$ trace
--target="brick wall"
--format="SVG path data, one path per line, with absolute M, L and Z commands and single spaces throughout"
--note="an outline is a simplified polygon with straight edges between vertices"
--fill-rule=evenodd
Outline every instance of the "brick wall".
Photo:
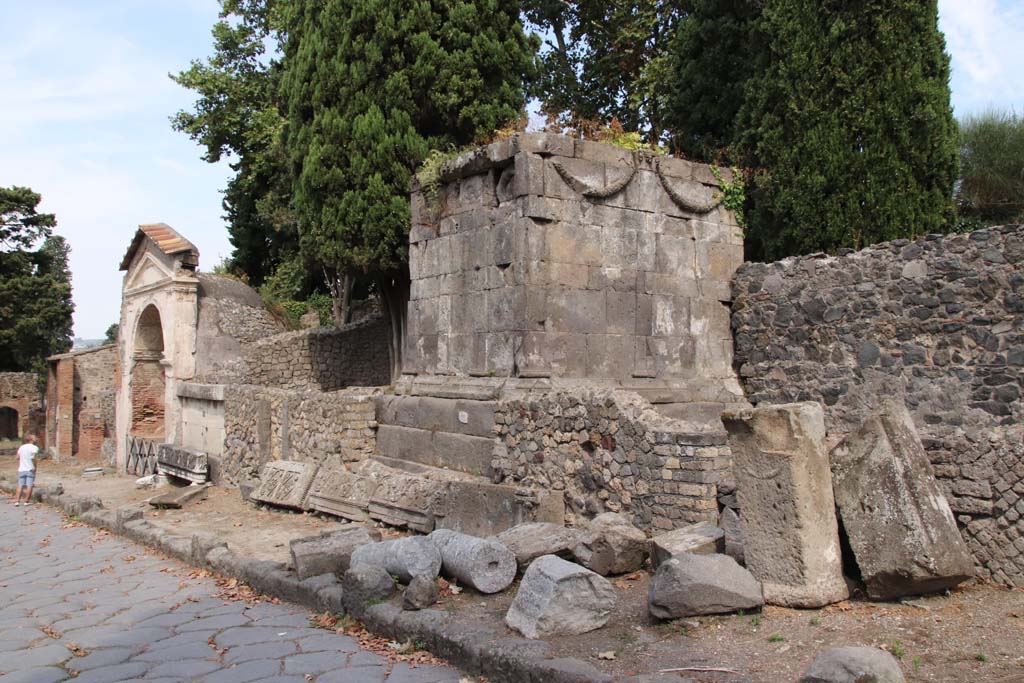
M 162 440 L 164 434 L 165 406 L 165 381 L 164 370 L 158 361 L 152 360 L 136 361 L 131 373 L 131 421 L 129 434 Z
M 751 403 L 819 400 L 825 407 L 829 430 L 836 438 L 851 429 L 885 398 L 900 397 L 910 409 L 937 474 L 984 575 L 1024 586 L 1024 450 L 1018 428 L 1024 418 L 1024 226 L 1016 225 L 945 237 L 936 236 L 894 241 L 837 257 L 816 255 L 768 264 L 745 264 L 735 276 L 733 318 L 737 367 Z

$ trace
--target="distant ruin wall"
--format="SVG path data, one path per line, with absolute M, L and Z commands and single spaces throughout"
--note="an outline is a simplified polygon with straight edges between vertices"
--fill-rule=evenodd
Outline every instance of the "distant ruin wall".
M 376 449 L 375 400 L 380 391 L 351 389 L 327 393 L 316 391 L 294 391 L 251 385 L 228 385 L 223 390 L 223 413 L 224 447 L 220 462 L 220 474 L 225 482 L 236 485 L 255 482 L 263 465 L 270 460 L 290 460 L 315 463 L 328 468 L 340 468 L 344 463 L 368 458 Z
M 982 230 L 968 235 L 936 236 L 890 242 L 838 257 L 815 255 L 768 264 L 744 264 L 734 278 L 733 324 L 736 366 L 751 403 L 814 400 L 824 404 L 830 432 L 837 437 L 851 429 L 886 397 L 902 397 L 912 414 L 948 500 L 984 573 L 1004 583 L 1024 584 L 1024 448 L 1020 426 L 1024 413 L 1024 270 L 1024 225 Z
M 286 333 L 267 338 L 245 347 L 243 368 L 238 369 L 238 382 L 282 389 L 330 391 L 353 386 L 382 386 L 390 383 L 390 368 L 387 320 L 381 316 L 333 329 L 322 328 Z

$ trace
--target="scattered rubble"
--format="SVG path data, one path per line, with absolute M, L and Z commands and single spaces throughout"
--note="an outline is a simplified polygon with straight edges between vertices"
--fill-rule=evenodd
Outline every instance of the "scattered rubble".
M 567 559 L 572 559 L 572 549 L 579 543 L 581 534 L 579 530 L 552 523 L 537 522 L 518 525 L 497 535 L 496 539 L 514 553 L 520 571 L 524 571 L 532 561 L 543 555 L 554 555 Z
M 541 638 L 546 636 L 585 633 L 601 627 L 607 622 L 615 605 L 616 593 L 611 584 L 601 576 L 585 568 L 552 555 L 536 558 L 525 573 L 515 598 L 506 615 L 505 624 L 529 638 Z
M 648 542 L 652 568 L 657 569 L 659 565 L 671 558 L 687 553 L 704 554 L 725 553 L 725 532 L 720 528 L 708 522 L 700 522 L 679 529 L 663 533 L 653 537 Z
M 817 657 L 800 679 L 800 683 L 904 683 L 905 679 L 895 658 L 889 653 L 877 648 L 867 647 L 840 647 L 827 650 Z
M 580 564 L 603 576 L 627 573 L 639 569 L 645 560 L 647 552 L 647 539 L 643 532 L 638 529 L 623 515 L 609 512 L 600 514 L 588 523 L 579 541 L 573 549 L 573 555 Z
M 659 619 L 670 619 L 711 614 L 718 614 L 760 608 L 764 603 L 760 583 L 745 569 L 741 567 L 730 556 L 719 554 L 688 554 L 684 553 L 668 559 L 660 565 L 650 584 L 648 602 L 650 614 Z
M 413 578 L 403 593 L 402 606 L 404 610 L 418 610 L 425 609 L 433 605 L 438 601 L 439 593 L 439 589 L 437 581 L 426 576 L 420 575 Z

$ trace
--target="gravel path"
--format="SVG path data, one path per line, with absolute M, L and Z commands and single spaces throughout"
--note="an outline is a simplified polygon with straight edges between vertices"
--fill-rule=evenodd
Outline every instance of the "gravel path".
M 215 597 L 219 589 L 214 579 L 198 576 L 189 566 L 147 551 L 144 547 L 82 525 L 69 525 L 57 512 L 44 506 L 14 507 L 7 499 L 0 499 L 0 676 L 2 683 L 52 683 L 73 679 L 77 683 L 112 683 L 120 681 L 234 683 L 269 681 L 284 683 L 457 683 L 462 675 L 456 668 L 392 663 L 364 649 L 352 637 L 309 627 L 309 611 L 292 605 L 235 601 Z

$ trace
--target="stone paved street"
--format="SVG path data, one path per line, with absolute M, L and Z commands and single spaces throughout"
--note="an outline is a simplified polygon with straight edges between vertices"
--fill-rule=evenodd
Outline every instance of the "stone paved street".
M 85 526 L 69 526 L 55 510 L 39 505 L 16 509 L 7 497 L 0 501 L 0 666 L 2 683 L 51 683 L 72 679 L 78 683 L 111 683 L 119 681 L 235 683 L 270 681 L 285 683 L 456 683 L 461 675 L 455 668 L 390 664 L 374 653 L 361 650 L 355 638 L 309 627 L 309 612 L 293 605 L 231 601 L 215 597 L 219 589 L 213 579 L 189 577 L 189 568 L 125 540 Z

